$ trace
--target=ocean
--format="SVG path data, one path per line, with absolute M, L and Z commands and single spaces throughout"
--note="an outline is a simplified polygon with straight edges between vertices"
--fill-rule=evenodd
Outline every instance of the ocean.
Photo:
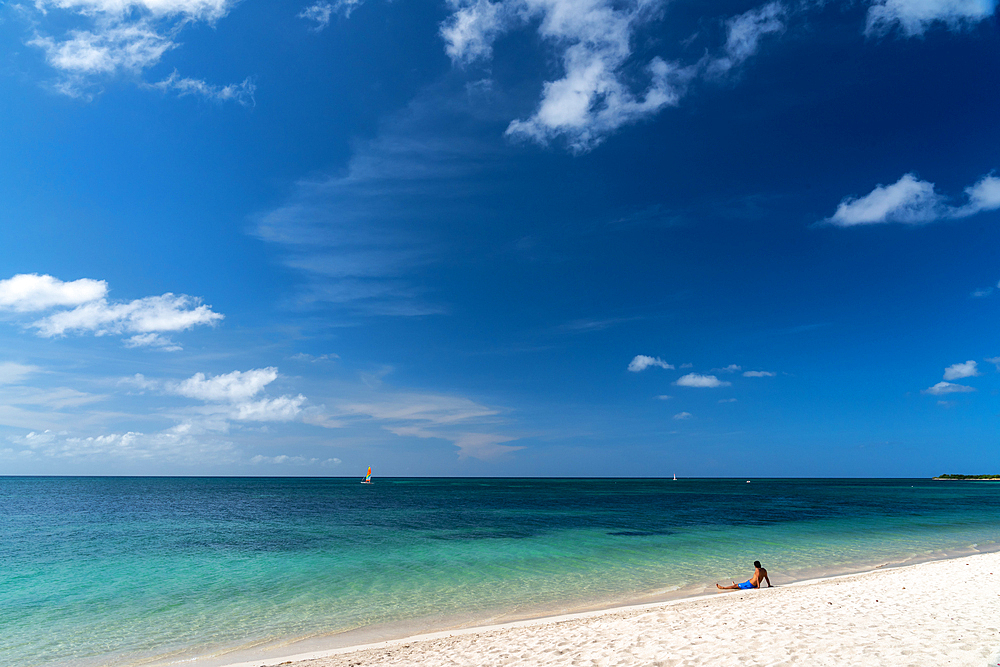
M 155 666 L 175 664 L 220 665 L 263 656 L 280 656 L 434 630 L 699 594 L 719 583 L 748 579 L 754 559 L 762 561 L 774 582 L 785 582 L 1000 549 L 1000 482 L 845 479 L 547 479 L 376 479 L 373 485 L 361 485 L 358 478 L 134 478 L 0 477 L 0 664 L 27 667 Z

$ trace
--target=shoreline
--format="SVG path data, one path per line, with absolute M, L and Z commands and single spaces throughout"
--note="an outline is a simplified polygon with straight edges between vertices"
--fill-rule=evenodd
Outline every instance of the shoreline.
M 803 627 L 818 619 L 800 609 L 786 609 L 792 601 L 822 594 L 841 604 L 884 590 L 881 602 L 877 596 L 868 616 L 874 613 L 876 627 L 890 597 L 889 589 L 911 590 L 906 595 L 913 620 L 901 622 L 904 630 L 923 631 L 939 622 L 940 614 L 964 614 L 970 606 L 978 619 L 966 619 L 956 625 L 940 626 L 939 633 L 949 628 L 971 635 L 979 626 L 980 643 L 963 647 L 976 655 L 976 661 L 951 663 L 981 666 L 987 658 L 1000 652 L 1000 630 L 992 619 L 1000 617 L 1000 551 L 995 550 L 913 562 L 887 563 L 862 571 L 789 581 L 773 587 L 748 591 L 708 591 L 686 596 L 649 602 L 627 603 L 595 609 L 551 614 L 509 621 L 415 633 L 385 640 L 310 651 L 290 652 L 280 656 L 242 659 L 238 662 L 213 662 L 224 667 L 268 667 L 290 664 L 294 667 L 340 667 L 360 662 L 366 665 L 429 664 L 495 664 L 498 652 L 520 644 L 529 645 L 526 655 L 536 655 L 547 646 L 563 646 L 558 653 L 584 659 L 597 647 L 574 647 L 566 636 L 595 625 L 613 625 L 616 629 L 597 643 L 603 645 L 618 643 L 631 637 L 637 644 L 649 644 L 645 633 L 630 620 L 653 615 L 664 621 L 676 622 L 679 618 L 704 616 L 706 612 L 725 615 L 729 598 L 743 605 L 775 607 L 762 617 L 776 616 Z M 665 662 L 661 664 L 710 665 L 721 659 L 748 659 L 740 650 L 741 635 L 732 637 L 706 619 L 693 624 L 702 632 L 718 634 L 726 655 L 706 654 L 704 663 L 689 655 L 685 662 Z M 972 571 L 982 586 L 969 585 L 960 595 L 944 581 L 964 577 Z M 453 655 L 455 645 L 487 651 L 476 660 L 462 662 Z M 820 622 L 819 634 L 811 640 L 821 655 L 837 647 L 823 647 L 823 636 L 839 630 Z M 955 653 L 955 643 L 952 638 L 933 641 L 940 651 Z M 531 659 L 504 659 L 504 665 L 539 664 Z M 684 645 L 668 646 L 661 641 L 660 651 L 685 651 Z M 940 590 L 920 590 L 925 579 L 936 583 Z M 881 664 L 844 655 L 840 660 L 854 660 L 854 664 Z M 731 619 L 747 631 L 745 618 Z M 867 617 L 862 613 L 850 623 L 852 627 Z M 896 661 L 909 650 L 903 647 L 892 659 Z M 551 664 L 576 664 L 568 659 Z M 930 664 L 920 661 L 902 664 Z M 827 600 L 832 609 L 836 602 Z

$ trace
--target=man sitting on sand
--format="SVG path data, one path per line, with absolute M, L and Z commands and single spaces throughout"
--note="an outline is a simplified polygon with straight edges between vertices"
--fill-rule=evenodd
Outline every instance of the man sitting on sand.
M 716 583 L 718 589 L 723 590 L 748 589 L 755 588 L 760 588 L 762 581 L 766 581 L 768 587 L 771 587 L 767 572 L 761 565 L 760 561 L 754 561 L 755 570 L 753 575 L 748 581 L 738 584 L 733 580 L 733 585 L 724 587 Z

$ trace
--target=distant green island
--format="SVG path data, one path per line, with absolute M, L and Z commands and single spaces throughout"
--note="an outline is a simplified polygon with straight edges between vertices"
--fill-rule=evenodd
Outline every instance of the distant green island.
M 947 474 L 943 474 L 932 479 L 937 480 L 975 480 L 1000 481 L 1000 474 L 986 475 L 969 475 Z

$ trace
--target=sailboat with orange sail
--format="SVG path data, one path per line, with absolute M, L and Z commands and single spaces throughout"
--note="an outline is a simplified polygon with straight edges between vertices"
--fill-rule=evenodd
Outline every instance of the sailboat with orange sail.
M 364 484 L 372 484 L 371 478 L 372 476 L 372 470 L 370 465 L 367 470 L 367 473 L 365 477 L 362 481 L 361 483 Z

